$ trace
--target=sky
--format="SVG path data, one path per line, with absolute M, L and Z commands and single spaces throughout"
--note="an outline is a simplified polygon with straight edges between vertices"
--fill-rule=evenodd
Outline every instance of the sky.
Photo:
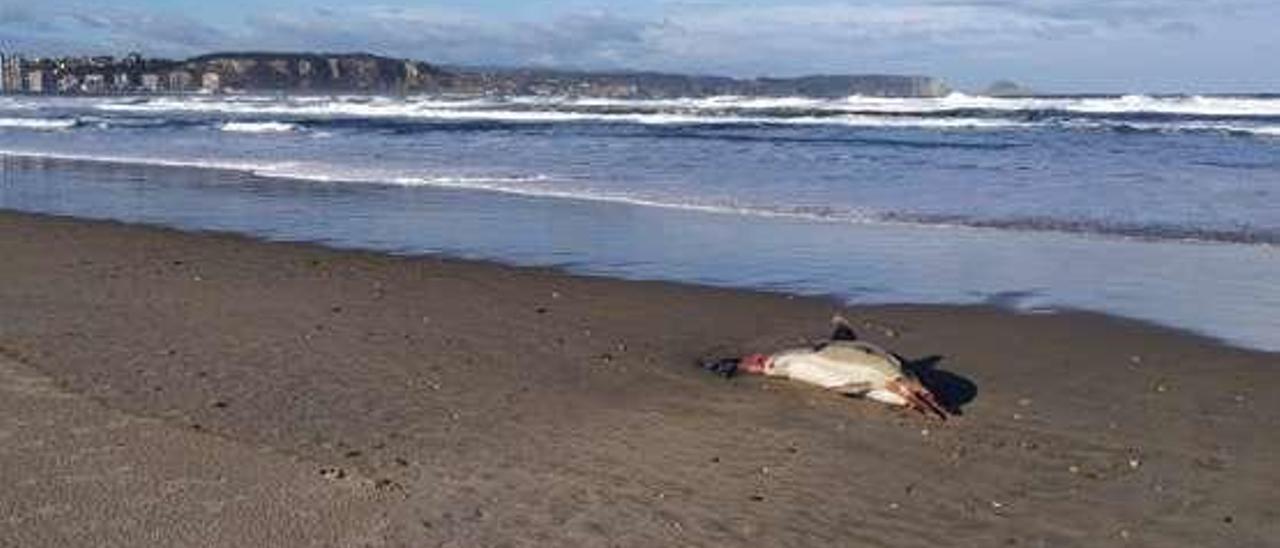
M 209 52 L 254 50 L 350 52 L 361 51 L 447 64 L 676 71 L 739 76 L 868 73 L 936 75 L 958 89 L 979 90 L 995 80 L 1012 80 L 1045 92 L 1280 92 L 1280 0 L 735 0 L 477 0 L 337 2 L 330 0 L 124 0 L 89 2 L 78 0 L 0 0 L 0 49 L 36 56 L 141 52 L 149 56 L 182 57 Z

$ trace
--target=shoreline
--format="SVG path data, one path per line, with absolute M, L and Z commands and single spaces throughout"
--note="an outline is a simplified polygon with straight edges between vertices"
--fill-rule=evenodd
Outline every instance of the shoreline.
M 953 309 L 979 311 L 1016 318 L 1043 315 L 1094 318 L 1107 322 L 1193 340 L 1212 346 L 1277 358 L 1280 364 L 1280 352 L 1250 346 L 1207 333 L 1158 321 L 1069 306 L 1057 305 L 1044 309 L 1021 310 L 1015 307 L 995 303 L 1003 298 L 997 294 L 992 300 L 971 303 L 885 302 L 864 303 L 848 302 L 838 295 L 826 294 L 807 295 L 786 290 L 707 284 L 659 278 L 629 278 L 585 271 L 571 271 L 556 265 L 525 265 L 509 263 L 498 259 L 460 257 L 444 253 L 398 253 L 389 251 L 332 245 L 321 242 L 282 239 L 276 240 L 235 230 L 183 228 L 165 224 L 126 221 L 109 218 L 92 218 L 0 208 L 0 218 L 11 217 L 74 223 L 81 223 L 170 234 L 241 241 L 247 244 L 261 244 L 310 248 L 373 258 L 450 263 L 502 270 L 624 283 L 653 284 L 696 290 L 707 290 L 778 297 L 793 300 L 809 301 L 832 310 L 914 310 L 939 312 Z M 959 225 L 953 228 L 991 229 L 987 227 L 967 227 Z M 73 160 L 91 162 L 98 160 Z
M 1280 480 L 1280 442 L 1261 435 L 1280 414 L 1280 405 L 1264 391 L 1280 382 L 1280 355 L 1225 346 L 1204 336 L 1079 310 L 1027 315 L 981 305 L 886 305 L 845 307 L 827 299 L 654 281 L 627 281 L 472 260 L 404 256 L 265 241 L 242 235 L 0 211 L 0 348 L 76 400 L 87 399 L 124 416 L 145 418 L 147 431 L 209 436 L 280 455 L 306 471 L 285 489 L 321 489 L 335 481 L 320 471 L 338 468 L 365 487 L 379 521 L 373 545 L 613 544 L 632 545 L 1030 544 L 1262 545 L 1280 536 L 1273 485 Z M 846 313 L 865 338 L 935 367 L 939 379 L 967 388 L 952 395 L 965 414 L 945 424 L 780 382 L 743 378 L 726 382 L 693 367 L 697 357 L 790 346 L 825 336 L 827 319 L 837 310 Z M 17 450 L 0 453 L 0 467 L 52 487 L 72 480 L 40 474 L 39 459 Z M 235 526 L 238 518 L 185 509 L 191 528 Z M 23 516 L 39 515 L 33 504 L 0 493 L 0 504 Z M 24 538 L 57 545 L 57 532 L 35 527 Z M 163 450 L 189 456 L 201 442 L 184 440 Z M 71 427 L 65 414 L 48 412 L 52 428 Z
M 43 161 L 150 169 L 191 169 L 300 183 L 353 183 L 395 188 L 422 186 L 436 190 L 485 193 L 501 196 L 539 200 L 562 199 L 584 204 L 643 207 L 681 212 L 693 212 L 727 216 L 749 216 L 793 221 L 863 226 L 898 227 L 922 230 L 968 230 L 982 232 L 1013 230 L 1064 237 L 1097 238 L 1159 244 L 1204 244 L 1246 246 L 1280 246 L 1280 235 L 1236 234 L 1227 230 L 1208 228 L 1186 228 L 1158 225 L 1132 225 L 1077 222 L 1044 223 L 1029 219 L 1013 219 L 1001 221 L 950 221 L 945 218 L 922 215 L 899 214 L 880 217 L 827 216 L 811 213 L 705 205 L 693 205 L 599 195 L 514 190 L 496 187 L 381 181 L 356 176 L 346 179 L 340 177 L 314 176 L 286 172 L 270 173 L 269 165 L 263 165 L 100 156 L 4 149 L 0 149 L 0 157 L 22 161 Z M 57 217 L 78 218 L 73 216 L 26 212 L 1 208 L 0 211 Z M 169 228 L 151 224 L 116 221 L 123 224 Z M 241 234 L 234 231 L 216 231 L 210 233 Z M 205 231 L 172 228 L 179 231 L 200 232 Z
M 56 160 L 12 158 L 12 191 L 4 194 L 9 208 L 160 224 L 187 230 L 213 226 L 282 241 L 319 241 L 332 246 L 395 253 L 441 253 L 530 265 L 562 265 L 567 271 L 631 279 L 661 279 L 817 295 L 840 295 L 859 302 L 987 303 L 1025 309 L 1041 307 L 1091 310 L 1186 329 L 1248 348 L 1280 352 L 1280 322 L 1271 312 L 1277 296 L 1266 280 L 1280 262 L 1265 246 L 1177 241 L 1158 241 L 1070 233 L 869 223 L 856 226 L 776 218 L 763 222 L 749 215 L 715 216 L 664 207 L 637 207 L 476 189 L 468 182 L 459 188 L 324 184 L 241 171 Z M 232 183 L 247 192 L 227 193 L 209 181 Z M 654 229 L 689 236 L 661 241 Z M 146 192 L 146 203 L 133 200 L 137 192 Z M 583 235 L 571 241 L 557 242 L 568 234 Z M 148 180 L 173 182 L 155 187 Z

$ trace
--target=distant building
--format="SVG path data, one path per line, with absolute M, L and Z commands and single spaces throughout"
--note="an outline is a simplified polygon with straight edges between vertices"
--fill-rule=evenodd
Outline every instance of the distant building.
M 79 90 L 80 82 L 80 78 L 73 74 L 64 74 L 57 80 L 57 91 L 60 93 L 73 93 Z
M 126 72 L 116 72 L 113 76 L 112 86 L 114 90 L 118 92 L 127 91 L 132 87 L 132 84 L 130 74 Z
M 85 75 L 81 83 L 80 90 L 85 93 L 98 94 L 107 92 L 106 78 L 103 74 L 95 73 Z
M 146 73 L 141 75 L 141 87 L 144 91 L 151 92 L 158 92 L 162 90 L 162 81 L 160 75 L 152 73 Z
M 23 61 L 21 57 L 8 55 L 0 55 L 0 87 L 4 93 L 18 93 L 24 90 L 24 86 L 22 68 Z
M 190 72 L 183 70 L 171 71 L 168 75 L 168 89 L 171 91 L 181 91 L 190 90 L 194 79 Z
M 290 75 L 289 61 L 286 59 L 275 59 L 265 62 L 269 67 L 273 69 L 276 74 L 283 75 Z
M 220 75 L 215 72 L 207 72 L 202 75 L 201 84 L 202 91 L 214 93 L 221 91 L 221 82 Z
M 53 90 L 53 78 L 52 74 L 44 70 L 38 69 L 33 69 L 25 73 L 25 90 L 29 93 L 40 94 L 49 92 Z

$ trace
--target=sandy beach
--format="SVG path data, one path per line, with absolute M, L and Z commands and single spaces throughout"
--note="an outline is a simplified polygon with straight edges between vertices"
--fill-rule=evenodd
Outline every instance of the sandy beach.
M 987 307 L 901 305 L 845 308 L 827 300 L 650 282 L 632 282 L 430 257 L 409 258 L 103 222 L 3 213 L 0 217 L 0 546 L 1273 546 L 1280 542 L 1280 401 L 1268 392 L 1280 384 L 1280 356 L 1233 348 L 1195 335 L 1091 313 L 1019 314 Z M 822 338 L 836 312 L 848 315 L 860 334 L 930 370 L 925 376 L 961 414 L 946 423 L 782 382 L 756 378 L 721 379 L 696 368 L 697 359 L 794 346 Z

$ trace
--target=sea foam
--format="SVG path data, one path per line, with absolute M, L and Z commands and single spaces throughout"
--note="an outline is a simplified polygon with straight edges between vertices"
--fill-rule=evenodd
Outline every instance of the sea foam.
M 713 200 L 630 191 L 613 191 L 576 185 L 572 182 L 542 174 L 499 176 L 432 175 L 297 162 L 240 162 L 202 159 L 174 160 L 136 157 L 69 154 L 0 149 L 0 155 L 7 156 L 145 166 L 233 171 L 269 179 L 331 184 L 360 184 L 434 188 L 483 192 L 528 198 L 624 205 L 708 214 L 772 218 L 824 223 L 898 225 L 973 230 L 1095 234 L 1141 239 L 1275 245 L 1280 244 L 1280 231 L 1262 229 L 1245 232 L 1169 225 L 1157 223 L 1123 223 L 1081 219 L 1060 219 L 1049 217 L 988 217 L 964 215 L 931 215 L 892 211 L 882 211 L 827 205 L 821 207 L 743 202 L 736 200 Z
M 79 123 L 76 119 L 64 118 L 0 118 L 0 129 L 16 129 L 49 131 L 54 130 L 62 130 L 74 128 Z
M 246 133 L 287 133 L 296 131 L 300 128 L 297 124 L 282 122 L 227 122 L 221 125 L 220 129 L 225 132 Z

